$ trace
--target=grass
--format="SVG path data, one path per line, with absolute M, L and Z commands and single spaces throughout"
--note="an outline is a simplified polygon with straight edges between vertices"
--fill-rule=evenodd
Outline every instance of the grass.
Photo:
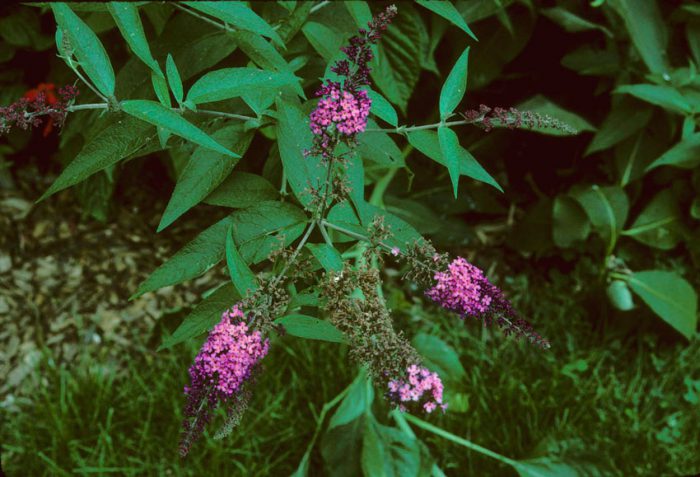
M 596 315 L 573 290 L 576 276 L 536 283 L 522 275 L 508 283 L 512 298 L 554 345 L 546 352 L 513 341 L 415 302 L 396 286 L 387 287 L 387 299 L 397 318 L 412 334 L 420 331 L 439 336 L 457 350 L 468 377 L 461 383 L 451 383 L 450 395 L 460 394 L 462 402 L 443 416 L 431 416 L 426 420 L 452 433 L 516 460 L 543 455 L 560 455 L 564 461 L 593 462 L 604 475 L 692 475 L 700 471 L 700 423 L 698 403 L 700 388 L 700 347 L 697 340 L 689 344 L 678 339 L 663 340 L 646 328 L 632 334 Z M 197 344 L 185 345 L 168 352 L 130 356 L 124 366 L 101 359 L 104 352 L 92 349 L 68 365 L 56 365 L 48 355 L 36 375 L 39 384 L 27 400 L 17 402 L 20 412 L 6 411 L 1 431 L 3 466 L 9 475 L 210 475 L 214 468 L 218 475 L 288 475 L 295 470 L 314 432 L 320 409 L 351 382 L 357 370 L 347 363 L 342 346 L 277 337 L 255 390 L 255 397 L 238 430 L 220 442 L 207 435 L 196 445 L 185 462 L 177 457 L 183 383 Z M 414 427 L 447 475 L 509 475 L 510 470 L 498 462 Z M 325 474 L 318 444 L 311 456 L 311 475 Z M 387 413 L 376 413 L 383 421 Z

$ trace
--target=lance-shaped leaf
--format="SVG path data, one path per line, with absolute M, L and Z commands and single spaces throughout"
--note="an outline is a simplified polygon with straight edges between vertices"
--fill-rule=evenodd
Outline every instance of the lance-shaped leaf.
M 631 39 L 638 52 L 650 71 L 660 75 L 667 72 L 668 68 L 666 57 L 668 38 L 668 31 L 658 7 L 658 3 L 654 0 L 617 0 L 610 2 L 612 7 L 617 9 L 624 21 Z
M 694 133 L 676 144 L 649 165 L 646 170 L 648 171 L 660 166 L 667 165 L 687 169 L 694 169 L 700 162 L 700 133 Z
M 675 329 L 689 339 L 694 335 L 697 325 L 697 296 L 691 285 L 676 273 L 659 270 L 634 272 L 629 278 L 628 283 L 631 289 L 660 317 Z
M 213 139 L 203 131 L 191 123 L 175 112 L 157 102 L 146 100 L 128 100 L 122 102 L 121 106 L 124 111 L 129 114 L 148 123 L 161 127 L 173 133 L 199 145 L 228 156 L 235 158 L 239 158 L 240 156 L 227 149 Z
M 565 248 L 571 246 L 575 243 L 586 239 L 590 231 L 590 222 L 585 211 L 577 201 L 570 197 L 565 195 L 561 195 L 556 197 L 553 202 L 552 215 L 552 237 L 554 242 L 557 246 Z
M 462 16 L 455 6 L 449 1 L 417 0 L 418 4 L 430 10 L 449 21 L 451 23 L 461 29 L 474 39 L 478 41 L 478 39 L 470 29 Z
M 63 34 L 67 37 L 74 52 L 82 68 L 101 93 L 109 97 L 114 96 L 115 78 L 113 69 L 108 56 L 100 40 L 90 27 L 77 16 L 66 3 L 52 3 L 51 6 L 59 28 L 63 30 Z
M 226 259 L 227 265 L 231 278 L 233 284 L 240 296 L 245 297 L 250 293 L 253 292 L 258 288 L 255 276 L 241 256 L 235 245 L 233 237 L 233 225 L 231 225 L 227 231 L 226 240 Z
M 442 126 L 438 130 L 438 135 L 442 157 L 445 158 L 446 164 L 453 186 L 454 197 L 456 198 L 458 193 L 459 173 L 459 165 L 460 147 L 458 138 L 455 132 L 446 127 Z
M 649 203 L 640 214 L 629 229 L 622 231 L 622 235 L 629 236 L 649 246 L 665 250 L 669 250 L 675 247 L 682 239 L 681 216 L 678 201 L 669 188 L 658 193 Z
M 684 97 L 679 91 L 672 87 L 663 85 L 639 84 L 635 85 L 625 85 L 617 87 L 613 92 L 628 94 L 638 98 L 644 101 L 661 107 L 675 113 L 682 114 L 692 114 L 693 108 L 689 100 Z
M 180 74 L 177 67 L 171 54 L 169 53 L 166 60 L 166 71 L 169 85 L 178 104 L 182 104 L 183 100 L 183 86 Z
M 257 33 L 271 39 L 278 45 L 284 48 L 284 43 L 277 32 L 262 18 L 258 15 L 243 2 L 225 1 L 226 2 L 214 1 L 198 1 L 196 2 L 183 2 L 184 4 L 232 25 L 237 28 Z
M 386 132 L 375 132 L 365 132 L 359 135 L 358 140 L 358 151 L 362 157 L 382 165 L 390 167 L 397 167 L 404 166 L 405 164 L 401 151 L 391 137 Z M 378 125 L 372 119 L 368 119 L 367 124 L 369 128 L 378 128 Z
M 274 200 L 278 198 L 278 192 L 270 182 L 258 175 L 245 172 L 239 172 L 235 171 L 225 180 L 210 194 L 204 200 L 205 203 L 213 205 L 235 208 L 243 208 L 252 206 L 260 202 Z
M 151 125 L 128 116 L 117 114 L 108 120 L 111 124 L 103 129 L 88 141 L 80 152 L 68 165 L 45 193 L 41 196 L 40 201 L 59 191 L 76 184 L 84 180 L 97 172 L 122 160 L 142 149 L 155 138 L 155 131 Z
M 163 72 L 157 62 L 152 56 L 147 38 L 146 38 L 141 20 L 139 16 L 138 9 L 133 3 L 121 2 L 110 2 L 107 7 L 123 37 L 134 53 L 139 58 L 161 78 L 164 78 Z
M 426 156 L 444 166 L 446 166 L 447 162 L 441 150 L 441 146 L 438 136 L 434 131 L 423 130 L 413 131 L 408 133 L 408 137 L 409 143 Z M 488 184 L 503 192 L 503 190 L 495 180 L 476 160 L 468 151 L 460 146 L 458 157 L 460 174 Z
M 373 90 L 368 89 L 367 92 L 371 102 L 371 108 L 370 112 L 393 126 L 398 126 L 398 119 L 396 111 L 390 103 L 380 94 Z
M 207 73 L 194 83 L 187 94 L 187 101 L 196 104 L 224 100 L 239 97 L 252 89 L 258 89 L 277 90 L 283 87 L 296 84 L 300 79 L 289 71 L 277 72 L 269 71 L 252 68 L 226 68 Z
M 286 333 L 290 335 L 302 338 L 339 343 L 346 343 L 345 337 L 334 325 L 327 321 L 304 315 L 298 314 L 291 314 L 279 318 L 275 320 L 275 324 L 284 326 Z
M 221 184 L 229 175 L 239 160 L 214 152 L 203 146 L 195 150 L 178 178 L 176 186 L 158 227 L 158 233 L 205 198 Z M 234 124 L 223 128 L 212 134 L 212 138 L 241 156 L 247 150 L 254 135 L 253 131 L 243 131 L 242 125 Z
M 626 220 L 629 210 L 629 201 L 623 189 L 617 186 L 601 187 L 595 185 L 584 189 L 576 188 L 569 194 L 580 203 L 588 216 L 593 226 L 608 244 L 608 254 L 612 252 L 620 232 Z
M 439 101 L 439 106 L 440 116 L 444 119 L 447 115 L 451 114 L 462 100 L 466 91 L 468 70 L 468 61 L 469 47 L 467 47 L 454 65 L 442 88 Z M 432 5 L 434 2 L 430 2 Z

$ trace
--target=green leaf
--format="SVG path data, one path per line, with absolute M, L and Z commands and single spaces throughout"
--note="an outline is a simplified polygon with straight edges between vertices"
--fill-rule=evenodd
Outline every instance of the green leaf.
M 167 130 L 192 142 L 233 158 L 239 158 L 240 156 L 230 151 L 211 138 L 210 136 L 175 112 L 154 101 L 146 100 L 128 100 L 121 103 L 122 109 L 127 113 L 141 120 L 154 125 L 162 127 Z
M 297 199 L 304 205 L 309 205 L 312 197 L 308 190 L 311 187 L 320 191 L 322 185 L 325 181 L 325 169 L 317 157 L 310 156 L 304 157 L 303 151 L 311 148 L 312 134 L 309 128 L 309 121 L 308 116 L 303 114 L 301 109 L 297 104 L 277 97 L 276 101 L 278 116 L 276 131 L 280 156 L 285 170 L 287 179 Z
M 632 289 L 654 312 L 675 329 L 689 339 L 694 335 L 697 325 L 697 296 L 691 285 L 676 273 L 658 270 L 634 272 L 629 278 L 629 285 Z
M 673 249 L 682 239 L 681 216 L 677 200 L 670 189 L 664 189 L 653 198 L 640 214 L 629 229 L 622 231 L 622 235 L 630 236 L 636 240 L 649 246 L 665 250 Z
M 351 1 L 344 1 L 343 4 L 355 21 L 355 24 L 360 28 L 367 28 L 367 24 L 372 20 L 372 15 L 371 11 L 367 2 L 365 1 L 349 0 Z
M 445 158 L 447 168 L 452 182 L 454 196 L 456 199 L 458 194 L 459 172 L 459 167 L 460 145 L 456 133 L 447 127 L 441 126 L 438 130 L 438 135 L 442 157 Z
M 393 126 L 398 127 L 398 119 L 396 111 L 384 97 L 378 93 L 368 88 L 367 93 L 372 103 L 370 111 L 375 115 Z
M 362 157 L 381 165 L 392 167 L 400 167 L 405 165 L 401 151 L 391 137 L 386 132 L 364 132 L 358 136 L 358 147 L 357 149 Z M 378 125 L 371 119 L 367 119 L 368 128 L 378 128 Z
M 465 93 L 467 84 L 469 47 L 467 47 L 458 59 L 449 74 L 442 88 L 439 101 L 439 108 L 441 118 L 445 119 L 448 115 L 452 113 L 462 100 Z M 452 5 L 448 2 L 444 2 L 440 5 Z M 433 2 L 429 2 L 430 5 L 436 4 Z
M 634 45 L 650 72 L 661 75 L 667 72 L 668 68 L 666 57 L 668 34 L 666 25 L 655 0 L 612 0 L 611 4 L 620 14 L 624 20 L 627 30 Z
M 412 343 L 415 348 L 421 354 L 425 361 L 426 366 L 432 371 L 437 372 L 442 379 L 458 382 L 465 378 L 467 374 L 459 359 L 458 353 L 449 345 L 445 342 L 436 336 L 420 333 L 413 338 Z
M 139 16 L 138 8 L 132 3 L 122 2 L 110 2 L 107 7 L 123 37 L 136 56 L 142 60 L 159 78 L 164 78 L 163 72 L 157 62 L 152 56 L 147 38 L 146 38 L 141 20 Z
M 171 54 L 169 53 L 166 60 L 166 71 L 169 85 L 178 104 L 182 104 L 184 95 L 183 88 L 182 80 L 176 65 L 173 58 Z
M 478 39 L 470 29 L 462 16 L 450 1 L 416 0 L 418 4 L 430 10 L 444 18 L 454 25 L 461 29 L 474 39 L 478 41 Z
M 205 198 L 221 184 L 229 175 L 239 160 L 217 153 L 205 147 L 199 147 L 193 153 L 184 169 L 178 178 L 174 191 L 158 226 L 158 233 L 171 224 L 178 218 Z M 212 139 L 238 154 L 243 155 L 249 147 L 253 137 L 253 131 L 244 132 L 241 124 L 235 124 L 224 127 L 212 134 Z
M 103 129 L 88 141 L 80 152 L 68 165 L 45 193 L 40 197 L 39 202 L 59 191 L 76 184 L 103 169 L 112 165 L 144 148 L 147 144 L 155 139 L 155 132 L 150 125 L 131 117 L 116 114 L 113 118 L 108 119 L 110 125 Z
M 586 239 L 590 231 L 590 223 L 587 215 L 585 211 L 579 203 L 570 197 L 563 195 L 558 195 L 553 202 L 552 216 L 553 220 L 552 231 L 553 242 L 559 247 L 566 248 Z
M 614 280 L 607 286 L 606 292 L 611 303 L 616 309 L 623 311 L 628 311 L 634 308 L 634 304 L 631 292 L 626 282 L 621 280 Z
M 252 89 L 262 89 L 275 91 L 283 87 L 295 84 L 300 80 L 290 72 L 275 72 L 250 68 L 225 68 L 207 73 L 194 83 L 187 94 L 187 101 L 197 104 L 208 102 L 212 102 L 239 97 Z
M 337 32 L 325 25 L 317 22 L 309 21 L 302 28 L 302 32 L 312 46 L 322 57 L 327 63 L 331 62 L 337 55 L 343 43 L 343 37 Z
M 361 221 L 364 228 L 359 232 L 366 236 L 368 231 L 364 230 L 371 225 L 376 216 L 381 216 L 391 235 L 384 242 L 391 247 L 397 247 L 401 250 L 406 250 L 416 242 L 423 242 L 425 239 L 410 224 L 386 210 L 365 202 L 358 208 L 361 215 Z M 350 230 L 357 231 L 350 226 Z
M 423 130 L 413 131 L 408 133 L 408 137 L 409 143 L 426 156 L 442 165 L 446 166 L 446 161 L 442 152 L 438 135 L 435 131 Z M 459 174 L 489 184 L 501 192 L 503 191 L 499 184 L 486 171 L 467 150 L 459 146 L 459 152 L 457 156 L 459 163 Z
M 612 252 L 620 231 L 624 225 L 629 209 L 629 202 L 624 190 L 617 186 L 603 187 L 594 185 L 586 189 L 576 188 L 569 194 L 580 203 L 588 216 L 593 226 L 608 244 L 608 254 Z
M 545 125 L 541 127 L 537 126 L 530 127 L 523 123 L 522 128 L 545 134 L 557 136 L 565 136 L 579 133 L 583 131 L 594 131 L 597 129 L 583 118 L 562 108 L 558 105 L 542 95 L 537 95 L 518 105 L 518 109 L 525 111 L 530 111 L 551 117 L 573 128 L 576 131 L 563 130 L 565 129 L 549 127 Z
M 306 246 L 323 267 L 327 271 L 339 271 L 343 269 L 343 260 L 339 252 L 333 247 L 327 244 L 319 244 L 307 243 Z
M 278 198 L 278 193 L 270 182 L 258 175 L 245 172 L 234 172 L 225 180 L 212 192 L 203 201 L 208 204 L 234 208 L 243 208 L 252 206 L 260 202 L 274 200 Z
M 618 86 L 613 93 L 627 94 L 631 95 L 651 104 L 656 105 L 675 113 L 682 114 L 691 114 L 693 110 L 691 103 L 680 93 L 673 87 L 662 85 L 640 84 L 626 85 Z
M 212 329 L 221 319 L 221 315 L 235 303 L 241 299 L 231 283 L 226 283 L 209 296 L 196 305 L 191 313 L 185 317 L 183 321 L 171 336 L 167 337 L 157 350 L 159 351 L 163 350 L 196 337 Z
M 687 169 L 694 169 L 700 162 L 700 133 L 695 133 L 677 143 L 657 159 L 652 162 L 645 170 L 648 171 L 660 166 L 667 165 Z
M 225 2 L 215 1 L 197 1 L 195 2 L 182 2 L 186 5 L 214 17 L 239 29 L 250 31 L 265 36 L 284 48 L 284 42 L 277 32 L 262 18 L 258 15 L 243 2 L 235 2 L 229 1 Z
M 613 34 L 606 28 L 590 21 L 571 12 L 563 7 L 554 7 L 540 10 L 541 13 L 551 20 L 558 24 L 568 32 L 578 32 L 594 30 L 599 30 L 610 38 L 613 38 Z
M 228 216 L 203 231 L 158 268 L 138 287 L 137 291 L 130 299 L 136 298 L 144 294 L 167 286 L 174 285 L 198 276 L 206 272 L 222 260 L 224 255 L 226 233 L 233 221 L 232 217 Z
M 298 314 L 294 314 L 281 317 L 275 320 L 275 324 L 283 326 L 287 334 L 301 338 L 339 343 L 345 343 L 347 342 L 343 334 L 333 325 L 327 321 L 304 315 Z
M 154 91 L 160 103 L 169 108 L 172 104 L 166 80 L 159 76 L 154 73 L 151 73 L 151 78 Z
M 290 244 L 301 235 L 308 220 L 303 211 L 294 205 L 286 202 L 272 201 L 265 201 L 248 208 L 237 211 L 232 214 L 234 234 L 235 241 L 241 255 L 247 263 L 257 263 L 268 258 L 269 254 L 274 250 Z M 284 240 L 280 240 L 280 236 L 284 236 Z
M 329 422 L 328 430 L 347 424 L 361 416 L 369 409 L 374 399 L 374 390 L 369 382 L 365 372 L 361 371 L 353 382 L 348 393 L 341 403 Z
M 518 461 L 513 461 L 512 464 L 520 477 L 578 477 L 582 476 L 601 477 L 605 474 L 592 463 L 586 461 L 581 463 L 577 462 L 562 461 L 556 458 L 546 456 L 541 458 Z
M 231 33 L 231 36 L 236 42 L 243 52 L 262 69 L 278 71 L 291 71 L 291 68 L 284 58 L 270 43 L 257 33 L 241 30 Z
M 585 155 L 589 155 L 596 152 L 607 149 L 629 137 L 647 125 L 652 115 L 652 109 L 648 107 L 640 106 L 638 102 L 624 97 L 623 100 L 613 104 L 613 108 L 596 133 L 586 150 Z
M 232 223 L 227 232 L 226 237 L 225 249 L 227 266 L 230 274 L 233 285 L 241 297 L 246 297 L 250 292 L 254 292 L 258 288 L 257 281 L 255 276 L 243 259 L 237 249 L 234 242 L 232 231 L 233 224 Z
M 52 3 L 51 7 L 55 16 L 58 26 L 67 37 L 74 52 L 82 68 L 101 93 L 109 97 L 114 96 L 115 82 L 114 72 L 108 56 L 102 44 L 97 36 L 71 9 L 66 3 Z

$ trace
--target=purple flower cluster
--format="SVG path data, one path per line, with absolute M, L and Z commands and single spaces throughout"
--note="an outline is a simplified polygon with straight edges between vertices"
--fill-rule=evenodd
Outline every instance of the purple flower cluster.
M 210 333 L 189 370 L 191 384 L 183 389 L 188 401 L 185 408 L 184 437 L 181 446 L 181 454 L 186 455 L 193 440 L 200 435 L 217 405 L 234 403 L 243 386 L 251 377 L 258 364 L 267 353 L 269 348 L 269 341 L 263 339 L 259 331 L 250 332 L 244 319 L 245 315 L 237 305 L 223 313 L 221 320 Z
M 506 335 L 513 334 L 526 337 L 533 343 L 544 348 L 549 348 L 549 343 L 532 329 L 531 325 L 525 320 L 519 317 L 517 313 L 498 287 L 492 284 L 481 270 L 462 257 L 458 257 L 450 263 L 446 271 L 438 272 L 434 275 L 435 284 L 426 291 L 426 296 L 444 308 L 457 313 L 463 318 L 470 317 L 482 320 L 485 325 L 489 325 L 495 321 L 504 331 Z
M 331 157 L 336 146 L 341 139 L 352 141 L 357 134 L 365 130 L 371 105 L 371 101 L 366 91 L 359 88 L 369 84 L 370 70 L 368 64 L 373 57 L 371 46 L 379 40 L 398 10 L 392 5 L 368 22 L 368 29 L 359 29 L 359 35 L 349 39 L 350 44 L 341 49 L 348 58 L 336 62 L 330 69 L 342 78 L 342 83 L 327 80 L 315 94 L 321 98 L 317 106 L 310 116 L 310 127 L 314 135 L 312 149 L 304 153 L 308 155 L 317 155 L 327 159 Z
M 48 120 L 43 134 L 45 138 L 51 131 L 54 124 L 62 126 L 65 120 L 68 107 L 79 93 L 78 89 L 71 85 L 66 85 L 58 90 L 58 99 L 54 93 L 56 87 L 51 83 L 42 83 L 37 88 L 27 91 L 23 97 L 6 107 L 0 107 L 0 134 L 9 132 L 13 125 L 18 126 L 25 130 L 31 127 L 37 127 L 43 123 L 43 116 L 48 116 Z
M 493 299 L 492 292 L 493 287 L 480 269 L 468 262 L 463 257 L 458 257 L 449 264 L 447 271 L 436 273 L 434 277 L 437 283 L 426 292 L 427 296 L 447 309 L 458 313 L 463 317 L 478 317 L 487 312 Z
M 389 390 L 388 395 L 391 400 L 399 405 L 399 409 L 403 411 L 407 411 L 407 405 L 414 403 L 421 407 L 425 412 L 430 413 L 439 407 L 444 411 L 447 407 L 447 404 L 442 402 L 443 398 L 443 384 L 437 373 L 431 372 L 426 368 L 415 365 L 411 365 L 406 370 L 408 374 L 406 380 L 401 380 L 395 379 L 388 382 L 388 386 Z

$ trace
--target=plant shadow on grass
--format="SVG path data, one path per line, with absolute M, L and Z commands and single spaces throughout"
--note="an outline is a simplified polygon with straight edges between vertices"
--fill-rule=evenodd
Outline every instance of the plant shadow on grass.
M 557 454 L 564 459 L 594 461 L 608 475 L 692 475 L 700 469 L 700 425 L 698 414 L 700 391 L 700 347 L 697 342 L 665 343 L 649 332 L 627 336 L 592 328 L 587 309 L 572 291 L 572 279 L 566 276 L 537 285 L 521 274 L 507 285 L 517 306 L 532 318 L 538 330 L 553 342 L 552 350 L 545 351 L 511 341 L 472 322 L 462 323 L 455 316 L 439 313 L 419 300 L 409 301 L 399 286 L 387 286 L 387 300 L 397 322 L 413 334 L 420 332 L 437 335 L 457 350 L 468 375 L 464 382 L 452 384 L 448 397 L 459 395 L 461 404 L 428 420 L 448 431 L 515 459 Z M 186 370 L 198 347 L 194 342 L 155 354 L 148 352 L 127 358 L 124 365 L 100 361 L 100 351 L 86 351 L 72 363 L 58 365 L 47 355 L 35 375 L 35 390 L 6 410 L 2 429 L 3 465 L 9 475 L 209 475 L 215 470 L 218 475 L 290 475 L 296 468 L 312 436 L 321 407 L 349 384 L 357 371 L 341 346 L 321 342 L 303 343 L 290 336 L 276 339 L 254 390 L 254 398 L 238 429 L 220 442 L 212 438 L 216 427 L 211 428 L 184 461 L 177 454 Z M 424 439 L 442 469 L 449 475 L 508 475 L 509 470 L 498 463 L 416 429 L 418 436 Z M 311 457 L 311 475 L 327 474 L 317 448 Z

